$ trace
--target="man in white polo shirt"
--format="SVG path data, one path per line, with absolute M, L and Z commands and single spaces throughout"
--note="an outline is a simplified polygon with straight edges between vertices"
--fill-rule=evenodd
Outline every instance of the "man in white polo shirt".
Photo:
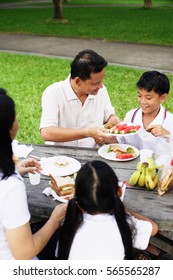
M 104 133 L 104 128 L 102 128 L 103 124 L 110 122 L 120 122 L 119 118 L 115 116 L 115 112 L 110 100 L 106 87 L 103 85 L 103 81 L 105 73 L 104 69 L 107 65 L 107 61 L 93 50 L 84 50 L 78 53 L 71 64 L 71 74 L 63 81 L 57 82 L 47 87 L 43 93 L 42 100 L 42 113 L 40 127 L 40 132 L 43 139 L 46 143 L 64 145 L 68 146 L 97 147 L 106 143 L 111 143 L 115 141 L 115 137 Z

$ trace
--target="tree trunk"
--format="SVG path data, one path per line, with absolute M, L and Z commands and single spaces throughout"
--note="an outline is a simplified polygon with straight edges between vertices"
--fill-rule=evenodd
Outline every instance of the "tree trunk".
M 152 8 L 152 0 L 144 0 L 144 8 Z
M 62 0 L 53 0 L 54 6 L 54 17 L 52 18 L 57 19 L 63 19 L 62 6 Z

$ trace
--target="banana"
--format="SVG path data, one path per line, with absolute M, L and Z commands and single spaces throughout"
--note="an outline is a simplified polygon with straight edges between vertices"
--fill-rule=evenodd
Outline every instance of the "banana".
M 153 187 L 154 189 L 157 185 L 159 180 L 159 178 L 157 174 L 156 175 L 153 181 L 154 185 Z
M 155 179 L 152 179 L 148 170 L 148 168 L 146 168 L 145 184 L 145 185 L 148 189 L 153 190 L 156 186 L 158 182 L 158 175 L 156 174 L 154 178 Z
M 162 165 L 158 165 L 158 167 L 155 163 L 154 159 L 152 158 L 148 158 L 147 162 L 148 164 L 148 170 L 150 171 L 154 171 L 152 172 L 156 174 L 156 169 L 158 169 L 164 166 Z
M 140 160 L 136 166 L 136 170 L 142 171 L 141 170 L 143 162 L 141 161 Z
M 156 187 L 156 186 L 158 182 L 157 168 L 159 168 L 162 166 L 156 166 L 155 162 L 153 158 L 148 158 L 147 162 L 141 162 L 140 160 L 136 166 L 136 169 L 132 174 L 129 181 L 130 185 L 132 185 L 132 186 L 137 184 L 141 187 L 147 186 L 145 187 L 149 189 L 152 190 Z
M 132 186 L 137 184 L 138 180 L 140 176 L 141 172 L 140 170 L 135 170 L 132 174 L 129 181 L 130 185 L 132 185 Z
M 145 186 L 145 178 L 146 168 L 143 164 L 142 167 L 138 181 L 138 185 L 141 187 Z
M 148 168 L 154 168 L 156 166 L 155 162 L 153 158 L 148 158 L 147 162 L 148 164 Z
M 150 176 L 152 179 L 153 181 L 156 175 L 156 169 L 154 169 L 150 171 L 148 167 L 147 170 L 148 168 L 148 172 Z

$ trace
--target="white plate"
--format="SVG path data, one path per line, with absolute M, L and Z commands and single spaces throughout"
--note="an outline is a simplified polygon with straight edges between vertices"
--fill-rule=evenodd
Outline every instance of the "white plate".
M 116 137 L 122 137 L 123 136 L 124 137 L 136 135 L 138 132 L 137 130 L 136 132 L 132 133 L 120 134 L 116 134 L 108 132 L 110 133 L 106 133 L 108 134 Z
M 132 133 L 120 134 L 121 133 L 115 134 L 110 132 L 106 132 L 107 134 L 112 135 L 116 137 L 122 137 L 123 135 L 123 137 L 136 135 L 137 134 L 139 130 L 135 131 L 137 132 Z M 128 127 L 130 125 L 135 125 L 132 123 L 127 123 Z
M 73 174 L 78 171 L 81 167 L 81 163 L 77 160 L 73 158 L 65 156 L 55 156 L 53 157 L 45 158 L 40 161 L 42 169 L 41 173 L 44 175 L 50 176 L 48 175 L 50 174 L 54 176 L 67 176 Z M 64 165 L 61 165 L 62 164 Z
M 139 151 L 136 147 L 126 144 L 107 144 L 109 145 L 105 145 L 99 148 L 98 153 L 100 156 L 106 159 L 116 161 L 129 161 L 134 159 L 138 157 L 139 155 Z M 116 155 L 116 153 L 114 152 L 108 152 L 107 154 L 107 151 L 110 146 L 114 146 L 125 151 L 128 147 L 133 148 L 133 149 L 135 152 L 136 156 L 132 158 L 126 159 L 119 159 L 115 157 Z

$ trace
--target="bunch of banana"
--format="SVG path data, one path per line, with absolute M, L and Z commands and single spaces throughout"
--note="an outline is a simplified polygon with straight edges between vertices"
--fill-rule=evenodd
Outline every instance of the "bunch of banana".
M 138 162 L 136 169 L 131 176 L 130 179 L 129 183 L 132 185 L 136 185 L 137 184 L 142 187 L 144 187 L 144 186 L 151 190 L 153 190 L 156 186 L 158 182 L 158 178 L 157 171 L 158 168 L 162 167 L 162 165 L 158 166 L 156 166 L 155 161 L 152 159 L 154 158 L 148 158 L 147 162 Z

